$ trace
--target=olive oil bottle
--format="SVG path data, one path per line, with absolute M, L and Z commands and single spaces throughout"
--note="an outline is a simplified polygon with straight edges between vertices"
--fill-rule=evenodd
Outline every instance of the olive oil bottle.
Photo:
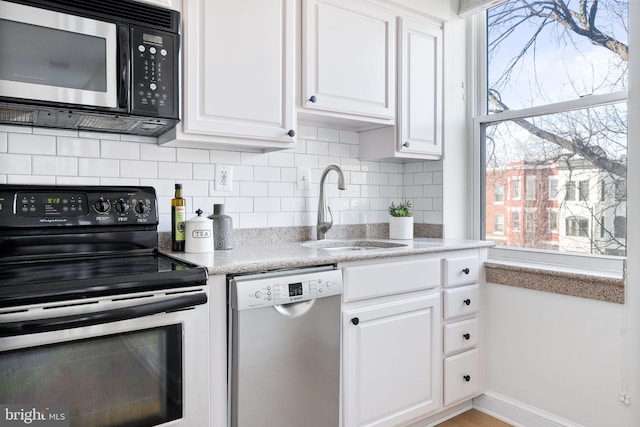
M 171 226 L 172 250 L 181 252 L 185 250 L 185 232 L 186 210 L 186 201 L 182 196 L 182 184 L 175 184 L 175 195 L 171 202 Z

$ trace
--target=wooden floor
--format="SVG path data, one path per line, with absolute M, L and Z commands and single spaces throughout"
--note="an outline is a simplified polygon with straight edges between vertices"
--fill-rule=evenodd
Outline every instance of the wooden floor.
M 511 425 L 483 413 L 474 409 L 471 409 L 459 415 L 436 426 L 437 427 L 511 427 Z

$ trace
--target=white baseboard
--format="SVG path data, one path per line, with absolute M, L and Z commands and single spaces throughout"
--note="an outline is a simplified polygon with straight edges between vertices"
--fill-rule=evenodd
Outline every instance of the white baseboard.
M 473 399 L 473 407 L 478 410 L 517 427 L 584 427 L 584 426 L 531 406 L 496 393 L 488 392 Z

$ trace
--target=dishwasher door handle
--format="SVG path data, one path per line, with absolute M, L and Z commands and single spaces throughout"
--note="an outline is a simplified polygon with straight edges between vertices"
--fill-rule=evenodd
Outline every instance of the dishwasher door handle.
M 302 316 L 308 312 L 313 306 L 316 300 L 316 299 L 309 300 L 291 303 L 278 305 L 273 306 L 275 310 L 283 316 L 293 318 L 297 317 Z
M 163 301 L 110 310 L 41 319 L 11 322 L 0 324 L 0 337 L 7 337 L 46 332 L 90 326 L 138 318 L 166 312 L 189 308 L 207 303 L 207 296 L 204 292 L 191 295 L 178 297 Z

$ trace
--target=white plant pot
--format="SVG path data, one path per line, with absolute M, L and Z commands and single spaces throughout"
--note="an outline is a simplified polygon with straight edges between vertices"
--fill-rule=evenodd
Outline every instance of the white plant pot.
M 413 239 L 413 217 L 396 217 L 390 216 L 389 223 L 389 238 L 395 240 L 402 240 Z

